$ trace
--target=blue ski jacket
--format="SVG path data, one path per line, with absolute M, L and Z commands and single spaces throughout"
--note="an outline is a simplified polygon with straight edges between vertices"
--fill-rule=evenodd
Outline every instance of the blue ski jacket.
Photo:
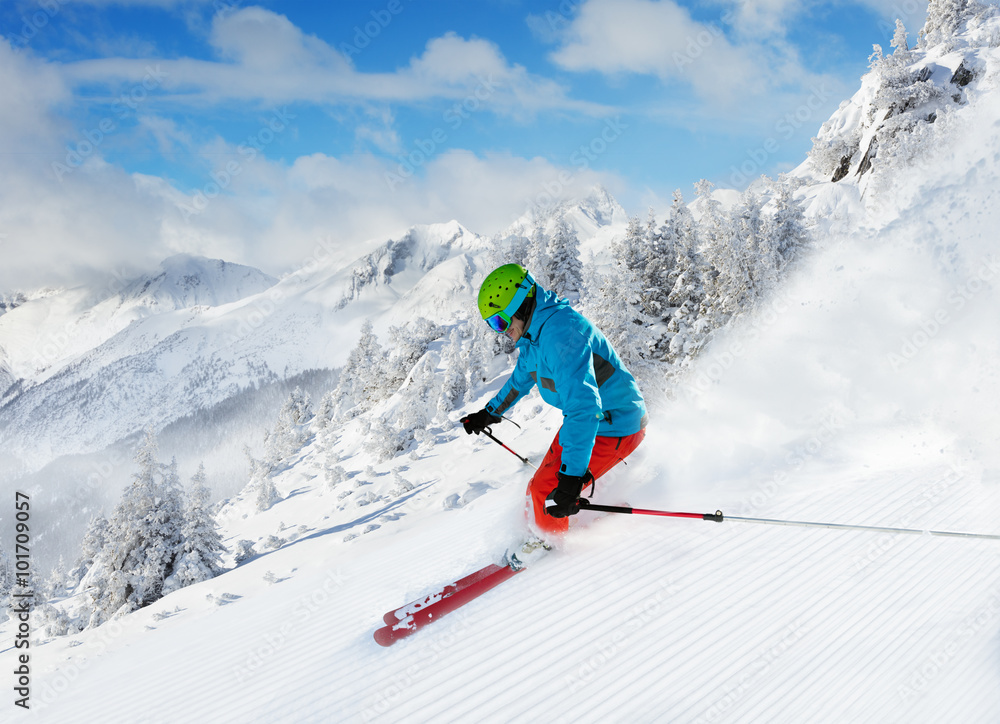
M 643 398 L 635 380 L 604 335 L 587 319 L 554 293 L 536 285 L 536 305 L 525 332 L 516 344 L 519 356 L 513 373 L 498 393 L 485 407 L 499 417 L 537 384 L 542 399 L 563 411 L 564 419 L 559 435 L 562 452 L 560 472 L 579 477 L 586 474 L 596 436 L 625 437 L 636 433 L 646 426 L 647 414 Z

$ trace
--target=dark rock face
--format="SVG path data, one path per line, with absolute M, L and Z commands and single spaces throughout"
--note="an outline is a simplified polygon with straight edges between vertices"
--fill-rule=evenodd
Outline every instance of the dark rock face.
M 965 66 L 965 62 L 963 61 L 956 70 L 949 82 L 959 87 L 963 87 L 967 85 L 976 77 L 976 73 Z
M 852 156 L 846 156 L 842 158 L 840 165 L 832 177 L 831 181 L 835 183 L 846 177 L 849 173 Z

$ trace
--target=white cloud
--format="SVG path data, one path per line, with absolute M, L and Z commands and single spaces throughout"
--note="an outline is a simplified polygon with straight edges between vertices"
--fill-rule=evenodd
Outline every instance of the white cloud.
M 126 274 L 153 267 L 166 256 L 183 251 L 256 265 L 272 273 L 290 271 L 306 260 L 321 236 L 341 243 L 345 262 L 363 254 L 365 240 L 382 238 L 416 223 L 433 223 L 456 219 L 475 231 L 489 235 L 510 223 L 553 189 L 570 196 L 598 183 L 621 186 L 615 177 L 575 166 L 566 168 L 540 158 L 521 158 L 507 154 L 480 155 L 460 149 L 438 150 L 424 159 L 410 178 L 390 182 L 399 162 L 364 153 L 334 157 L 315 153 L 287 163 L 267 158 L 266 151 L 252 154 L 218 137 L 206 143 L 193 139 L 171 119 L 147 113 L 138 118 L 140 129 L 153 137 L 164 151 L 193 153 L 214 164 L 191 193 L 182 191 L 166 179 L 126 171 L 103 160 L 105 144 L 60 125 L 58 107 L 70 98 L 53 66 L 0 45 L 0 91 L 11 101 L 0 108 L 0 120 L 9 133 L 4 139 L 16 148 L 36 139 L 39 152 L 10 156 L 0 177 L 0 291 L 79 282 L 120 270 Z M 69 150 L 54 140 L 61 137 L 75 138 L 70 145 L 82 152 L 78 158 L 68 159 Z M 435 54 L 420 73 L 433 75 Z M 391 123 L 391 118 L 375 116 L 373 123 Z
M 71 97 L 70 90 L 64 83 L 56 66 L 32 60 L 22 52 L 15 51 L 6 39 L 0 38 L 0 126 L 6 146 L 24 151 L 26 146 L 33 146 L 52 137 L 61 123 L 53 119 L 49 112 L 51 107 L 68 102 Z
M 561 34 L 561 46 L 552 55 L 552 60 L 565 69 L 575 71 L 594 71 L 611 75 L 625 73 L 652 74 L 666 81 L 679 80 L 689 83 L 701 98 L 722 103 L 764 89 L 759 57 L 750 50 L 733 45 L 720 25 L 704 24 L 694 20 L 686 9 L 669 0 L 588 0 L 579 7 L 577 15 Z
M 560 167 L 542 158 L 527 159 L 507 154 L 478 155 L 463 149 L 451 149 L 429 159 L 415 175 L 401 181 L 394 177 L 398 165 L 370 154 L 356 154 L 339 158 L 317 153 L 298 158 L 289 166 L 261 159 L 246 164 L 224 195 L 209 201 L 202 211 L 186 219 L 183 209 L 195 206 L 196 199 L 163 185 L 160 189 L 169 211 L 164 215 L 163 234 L 175 248 L 198 243 L 197 251 L 257 265 L 275 273 L 297 268 L 314 248 L 318 237 L 329 235 L 343 245 L 344 262 L 361 256 L 366 240 L 382 239 L 414 224 L 443 222 L 454 218 L 473 231 L 489 235 L 511 224 L 535 203 L 548 201 L 550 191 L 566 197 L 582 194 L 598 182 L 612 188 L 622 185 L 614 176 L 585 169 Z
M 688 10 L 673 0 L 584 0 L 571 20 L 558 31 L 559 45 L 550 58 L 564 69 L 578 72 L 593 71 L 607 75 L 636 74 L 656 76 L 673 88 L 690 88 L 700 102 L 700 108 L 688 103 L 681 92 L 668 99 L 669 106 L 682 107 L 685 117 L 723 117 L 731 124 L 734 108 L 738 107 L 742 117 L 773 117 L 776 109 L 798 105 L 820 85 L 839 85 L 832 77 L 810 72 L 801 64 L 796 48 L 784 39 L 782 13 L 788 12 L 790 0 L 758 0 L 734 3 L 735 11 L 724 14 L 718 22 L 705 23 L 694 20 Z
M 248 71 L 261 72 L 268 75 L 288 71 L 325 71 L 336 74 L 344 73 L 350 69 L 350 64 L 343 55 L 315 36 L 305 34 L 285 17 L 259 7 L 249 7 L 233 13 L 217 15 L 213 23 L 210 41 L 221 56 Z
M 783 35 L 789 21 L 808 7 L 816 4 L 816 0 L 725 0 L 725 4 L 730 6 L 727 17 L 728 21 L 741 36 L 748 37 L 774 36 Z
M 465 39 L 452 33 L 430 40 L 422 54 L 394 72 L 366 73 L 357 71 L 347 56 L 317 37 L 304 33 L 283 16 L 257 6 L 215 15 L 209 40 L 221 60 L 104 58 L 67 64 L 64 70 L 69 83 L 101 85 L 114 89 L 142 83 L 152 68 L 171 103 L 209 104 L 230 101 L 255 101 L 265 105 L 278 105 L 300 101 L 321 104 L 336 104 L 371 101 L 408 103 L 430 99 L 463 99 L 472 94 L 488 93 L 490 109 L 500 114 L 521 115 L 552 109 L 567 109 L 595 115 L 610 112 L 608 108 L 570 98 L 562 85 L 528 72 L 524 67 L 509 63 L 495 44 L 479 38 Z
M 922 28 L 926 20 L 928 4 L 924 2 L 917 2 L 913 0 L 852 0 L 857 4 L 866 6 L 890 22 L 890 29 L 894 24 L 895 19 L 899 18 L 913 35 Z

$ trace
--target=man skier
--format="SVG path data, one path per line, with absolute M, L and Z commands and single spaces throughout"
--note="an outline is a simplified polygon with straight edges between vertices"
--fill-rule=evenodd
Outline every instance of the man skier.
M 537 384 L 543 400 L 563 411 L 563 423 L 527 489 L 536 532 L 548 539 L 568 531 L 569 517 L 579 512 L 581 492 L 632 452 L 644 438 L 647 416 L 644 402 L 635 380 L 603 334 L 564 299 L 538 285 L 528 271 L 519 264 L 507 264 L 493 271 L 485 278 L 478 295 L 479 312 L 492 329 L 511 338 L 520 352 L 514 371 L 498 393 L 484 408 L 461 419 L 467 434 L 478 433 L 502 420 L 501 416 Z M 507 555 L 507 561 L 513 568 L 520 568 L 533 553 L 550 547 L 544 539 L 535 537 Z

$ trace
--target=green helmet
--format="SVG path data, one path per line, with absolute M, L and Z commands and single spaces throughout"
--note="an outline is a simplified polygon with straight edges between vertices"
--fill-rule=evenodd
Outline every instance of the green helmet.
M 478 308 L 484 320 L 496 331 L 501 333 L 505 331 L 524 300 L 534 295 L 535 287 L 535 280 L 524 266 L 512 263 L 499 267 L 487 276 L 480 288 L 478 296 Z

